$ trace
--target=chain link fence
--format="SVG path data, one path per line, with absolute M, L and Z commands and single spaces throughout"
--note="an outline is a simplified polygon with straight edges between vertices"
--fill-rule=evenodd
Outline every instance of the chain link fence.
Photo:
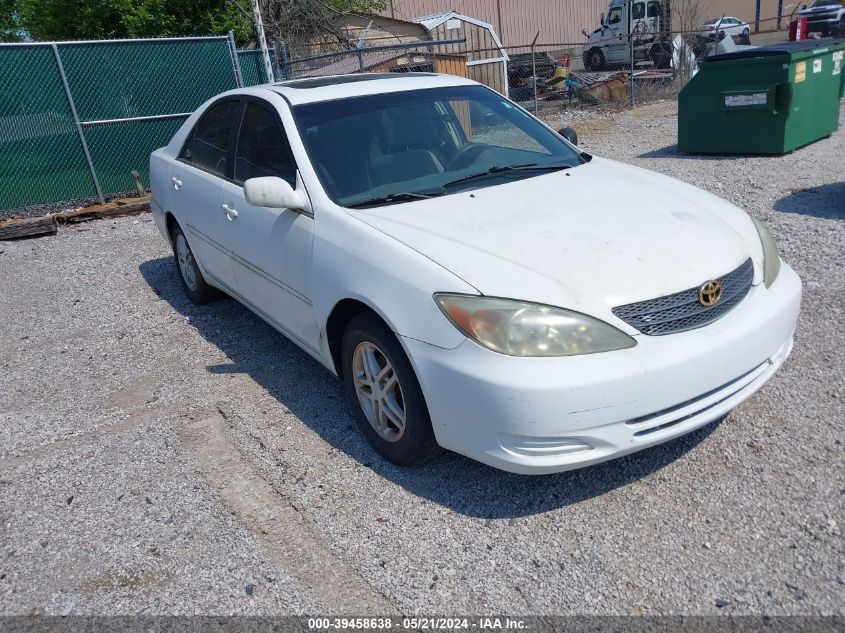
M 267 78 L 267 72 L 265 67 L 261 50 L 257 49 L 239 49 L 237 52 L 243 83 L 244 86 L 253 86 L 268 83 L 272 80 Z
M 0 76 L 4 77 L 0 85 L 0 208 L 21 207 L 30 204 L 96 195 L 92 180 L 81 146 L 77 128 L 66 98 L 53 49 L 49 46 L 0 46 Z
M 300 51 L 296 49 L 290 50 L 281 45 L 275 47 L 280 77 L 291 79 L 370 72 L 446 72 L 447 56 L 437 54 L 438 48 L 455 44 L 464 44 L 466 40 L 460 39 L 449 40 L 423 41 L 351 48 L 337 46 L 337 50 L 302 56 L 297 55 Z
M 137 170 L 147 183 L 149 155 L 156 148 L 166 144 L 187 116 L 207 98 L 242 84 L 237 55 L 232 37 L 221 37 L 13 44 L 0 44 L 0 168 L 0 211 L 36 205 L 96 197 L 135 189 L 130 171 Z
M 596 54 L 597 50 L 608 51 L 588 42 L 530 43 L 505 45 L 510 57 L 508 68 L 508 96 L 531 110 L 572 108 L 619 107 L 642 104 L 661 99 L 675 98 L 693 75 L 698 61 L 714 53 L 718 43 L 727 38 L 739 47 L 786 41 L 791 15 L 785 14 L 779 17 L 759 18 L 756 22 L 725 30 L 708 30 L 706 25 L 691 27 L 687 30 L 641 32 L 637 26 L 631 34 L 622 33 L 610 46 L 616 49 L 614 59 L 605 59 L 604 54 Z
M 505 65 L 490 59 L 483 67 L 476 60 L 481 56 L 492 53 L 494 49 L 470 49 L 462 39 L 343 49 L 302 57 L 296 57 L 297 50 L 285 51 L 290 57 L 279 63 L 279 78 L 293 79 L 365 72 L 445 72 L 475 79 L 504 94 L 531 110 L 551 105 L 560 108 L 630 105 L 634 96 L 640 101 L 670 96 L 680 90 L 689 74 L 688 68 L 636 68 L 633 75 L 634 93 L 630 90 L 632 78 L 630 65 L 608 65 L 599 71 L 584 68 L 583 43 L 528 44 L 505 46 L 509 59 Z M 440 53 L 448 47 L 450 53 Z
M 633 34 L 622 34 L 612 46 L 619 49 L 616 59 L 603 59 L 587 41 L 548 43 L 507 43 L 500 49 L 472 47 L 465 42 L 447 47 L 437 42 L 418 42 L 354 48 L 348 44 L 322 45 L 322 53 L 316 54 L 313 46 L 306 46 L 276 49 L 279 77 L 288 79 L 363 72 L 451 72 L 475 79 L 508 96 L 530 110 L 550 109 L 576 109 L 615 108 L 675 97 L 688 81 L 698 60 L 712 53 L 720 37 L 732 37 L 739 46 L 751 44 L 747 35 L 708 32 L 696 27 L 691 30 L 663 30 L 661 25 L 646 25 L 638 21 Z M 761 18 L 753 25 L 746 25 L 753 36 L 780 33 L 786 38 L 784 26 L 788 24 L 789 15 L 779 17 Z M 507 53 L 506 78 L 500 79 L 495 72 L 478 73 L 478 59 L 499 54 L 502 48 Z M 465 66 L 444 63 L 440 54 L 443 50 L 464 57 Z M 487 69 L 496 70 L 492 64 Z

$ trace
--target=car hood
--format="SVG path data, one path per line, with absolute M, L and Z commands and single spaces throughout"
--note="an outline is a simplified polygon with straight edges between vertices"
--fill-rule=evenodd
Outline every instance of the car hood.
M 597 158 L 574 169 L 421 201 L 354 211 L 355 216 L 440 264 L 485 295 L 512 298 L 558 306 L 586 313 L 622 325 L 611 313 L 612 307 L 654 298 L 692 288 L 730 272 L 751 256 L 755 264 L 755 283 L 759 283 L 763 252 L 756 229 L 747 214 L 724 200 L 682 182 L 627 165 Z

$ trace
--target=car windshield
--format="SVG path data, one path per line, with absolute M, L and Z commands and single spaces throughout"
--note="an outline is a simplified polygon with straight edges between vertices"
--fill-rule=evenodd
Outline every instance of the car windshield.
M 836 5 L 840 4 L 838 0 L 817 0 L 813 3 L 812 7 L 818 7 Z
M 486 187 L 580 165 L 587 159 L 553 132 L 502 96 L 482 86 L 462 86 L 378 94 L 300 105 L 292 110 L 310 159 L 328 195 L 341 206 L 375 206 L 445 195 L 470 188 Z

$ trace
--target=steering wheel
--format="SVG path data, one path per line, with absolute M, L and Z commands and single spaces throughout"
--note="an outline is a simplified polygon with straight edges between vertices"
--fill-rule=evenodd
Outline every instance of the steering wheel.
M 491 148 L 487 145 L 475 144 L 470 143 L 462 148 L 450 159 L 445 167 L 445 171 L 454 171 L 454 170 L 467 167 L 474 162 L 485 152 Z

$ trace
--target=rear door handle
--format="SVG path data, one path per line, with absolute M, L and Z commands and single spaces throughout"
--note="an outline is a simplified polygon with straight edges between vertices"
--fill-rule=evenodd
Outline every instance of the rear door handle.
M 238 216 L 237 210 L 228 204 L 223 203 L 222 207 L 227 216 L 227 217 L 230 222 L 235 220 Z
M 175 176 L 171 178 L 171 182 L 173 183 L 174 189 L 178 191 L 181 187 L 182 185 L 182 181 L 177 177 Z

